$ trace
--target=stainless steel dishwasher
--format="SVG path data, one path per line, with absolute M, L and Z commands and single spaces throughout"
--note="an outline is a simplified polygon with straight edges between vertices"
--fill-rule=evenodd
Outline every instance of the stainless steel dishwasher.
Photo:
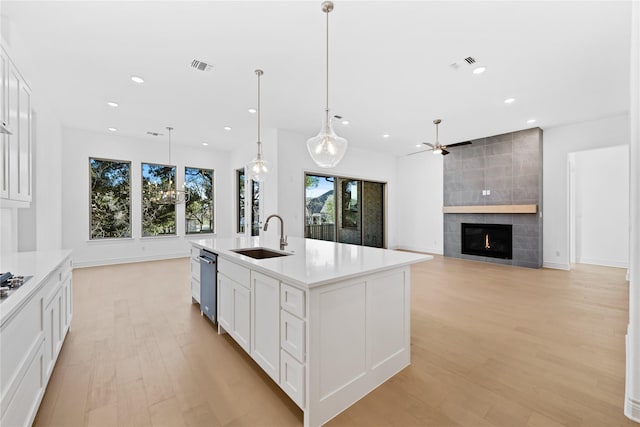
M 201 249 L 199 258 L 200 260 L 200 301 L 201 313 L 207 317 L 213 322 L 216 323 L 216 300 L 217 278 L 217 254 Z

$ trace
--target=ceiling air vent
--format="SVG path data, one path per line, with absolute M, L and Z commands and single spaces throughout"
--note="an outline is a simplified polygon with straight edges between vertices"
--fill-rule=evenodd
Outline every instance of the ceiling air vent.
M 457 70 L 464 66 L 466 66 L 474 64 L 477 62 L 475 58 L 469 56 L 459 60 L 453 63 L 449 64 L 449 67 L 453 70 Z
M 191 64 L 191 67 L 200 71 L 211 71 L 213 68 L 213 66 L 201 61 L 194 59 Z
M 161 133 L 149 131 L 147 131 L 147 135 L 158 136 L 162 136 L 163 134 Z

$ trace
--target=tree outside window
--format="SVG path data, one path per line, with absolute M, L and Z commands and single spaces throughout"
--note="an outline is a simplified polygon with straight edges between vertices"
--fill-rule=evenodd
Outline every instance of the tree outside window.
M 245 217 L 245 176 L 244 169 L 236 170 L 237 188 L 237 233 L 244 233 L 245 231 L 246 218 Z
M 210 169 L 204 169 L 185 167 L 185 190 L 188 195 L 188 200 L 185 204 L 185 226 L 186 234 L 214 233 L 213 179 L 214 171 Z
M 158 189 L 171 189 L 175 190 L 176 180 L 175 182 L 176 167 L 156 164 L 142 163 L 142 236 L 146 237 L 168 235 L 176 235 L 176 204 L 163 204 L 154 202 L 154 194 L 157 194 Z
M 260 185 L 258 181 L 251 180 L 252 185 L 251 190 L 252 214 L 252 223 L 251 236 L 259 236 L 260 228 Z
M 89 158 L 91 199 L 90 226 L 90 239 L 131 238 L 131 200 L 130 193 L 131 171 L 131 162 L 93 158 Z

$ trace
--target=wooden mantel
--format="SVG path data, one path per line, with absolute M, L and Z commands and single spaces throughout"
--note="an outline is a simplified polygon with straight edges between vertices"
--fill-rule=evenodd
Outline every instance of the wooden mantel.
M 529 204 L 525 205 L 480 205 L 458 206 L 443 206 L 443 213 L 473 213 L 494 214 L 498 213 L 503 214 L 531 214 L 537 212 L 537 204 Z

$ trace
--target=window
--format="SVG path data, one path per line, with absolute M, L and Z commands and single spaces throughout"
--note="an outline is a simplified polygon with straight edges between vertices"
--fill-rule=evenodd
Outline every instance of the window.
M 131 162 L 123 161 L 89 158 L 91 199 L 90 226 L 90 239 L 125 238 L 131 237 L 131 197 L 130 193 L 131 171 Z
M 213 179 L 214 171 L 210 169 L 202 169 L 185 167 L 185 190 L 189 198 L 185 203 L 185 229 L 187 234 L 214 233 L 213 188 Z
M 245 225 L 246 221 L 245 216 L 245 176 L 244 169 L 236 170 L 237 196 L 237 233 L 245 233 Z
M 335 187 L 335 177 L 312 175 L 305 175 L 305 237 L 323 240 L 335 241 Z
M 176 166 L 171 166 L 155 164 L 142 163 L 142 237 L 169 235 L 176 235 L 176 204 L 170 204 L 158 203 L 153 196 L 158 193 L 158 189 L 171 189 L 175 191 L 175 184 Z
M 251 190 L 252 212 L 252 223 L 251 236 L 258 236 L 260 231 L 260 185 L 258 181 L 251 180 L 252 185 Z

